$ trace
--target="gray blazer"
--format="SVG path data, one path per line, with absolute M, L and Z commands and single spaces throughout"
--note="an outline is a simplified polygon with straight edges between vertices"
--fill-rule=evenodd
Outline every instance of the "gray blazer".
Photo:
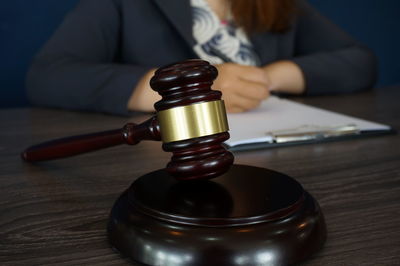
M 125 115 L 129 114 L 126 106 L 133 89 L 138 81 L 149 69 L 189 58 L 198 58 L 192 49 L 195 42 L 192 35 L 192 22 L 190 0 L 82 0 L 74 10 L 67 16 L 62 24 L 36 57 L 28 74 L 27 81 L 28 96 L 33 104 L 79 110 L 90 110 Z M 370 51 L 334 25 L 303 0 L 299 0 L 299 13 L 288 33 L 278 34 L 266 32 L 249 36 L 256 52 L 260 58 L 263 65 L 282 59 L 289 59 L 299 65 L 305 76 L 307 94 L 320 94 L 350 92 L 372 87 L 376 78 L 376 59 Z

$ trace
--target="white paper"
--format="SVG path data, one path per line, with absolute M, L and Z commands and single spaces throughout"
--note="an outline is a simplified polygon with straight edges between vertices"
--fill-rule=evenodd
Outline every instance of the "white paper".
M 270 133 L 275 131 L 295 129 L 304 126 L 331 127 L 342 126 L 352 124 L 356 125 L 360 131 L 379 130 L 390 130 L 389 126 L 360 119 L 310 106 L 279 98 L 275 96 L 271 96 L 257 109 L 242 113 L 234 114 L 228 114 L 228 119 L 231 138 L 225 143 L 232 147 L 237 145 L 254 143 L 267 142 L 271 143 L 275 140 Z

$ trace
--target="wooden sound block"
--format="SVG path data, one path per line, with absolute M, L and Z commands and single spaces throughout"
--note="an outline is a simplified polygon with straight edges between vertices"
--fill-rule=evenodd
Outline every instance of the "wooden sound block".
M 159 170 L 143 176 L 134 182 L 130 188 L 121 195 L 112 209 L 108 226 L 108 235 L 111 245 L 124 256 L 145 265 L 284 265 L 296 263 L 304 259 L 321 248 L 326 238 L 326 227 L 322 213 L 316 201 L 298 182 L 284 174 L 261 168 L 234 164 L 229 171 L 220 177 L 210 180 L 178 181 L 163 170 Z

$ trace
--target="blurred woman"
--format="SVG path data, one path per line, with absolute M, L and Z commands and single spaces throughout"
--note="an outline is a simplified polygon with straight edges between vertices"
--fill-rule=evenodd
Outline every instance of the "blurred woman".
M 255 108 L 273 92 L 296 94 L 322 94 L 352 92 L 372 87 L 376 78 L 376 59 L 370 51 L 321 15 L 304 0 L 100 0 L 82 0 L 66 19 L 35 59 L 28 74 L 27 84 L 29 97 L 33 104 L 83 110 L 89 110 L 126 115 L 133 111 L 152 111 L 154 102 L 161 98 L 149 88 L 149 81 L 155 69 L 166 64 L 191 58 L 202 58 L 214 64 L 219 69 L 219 75 L 212 88 L 222 91 L 228 112 L 242 112 Z

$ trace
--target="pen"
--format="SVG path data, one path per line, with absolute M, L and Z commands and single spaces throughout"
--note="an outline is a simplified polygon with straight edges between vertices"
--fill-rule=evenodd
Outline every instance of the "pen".
M 267 135 L 271 135 L 273 138 L 275 143 L 283 143 L 290 142 L 311 140 L 324 139 L 333 137 L 337 137 L 351 135 L 355 135 L 361 133 L 357 126 L 353 124 L 348 125 L 327 127 L 322 127 L 307 125 L 297 128 L 288 130 L 284 130 L 272 132 L 268 132 Z

